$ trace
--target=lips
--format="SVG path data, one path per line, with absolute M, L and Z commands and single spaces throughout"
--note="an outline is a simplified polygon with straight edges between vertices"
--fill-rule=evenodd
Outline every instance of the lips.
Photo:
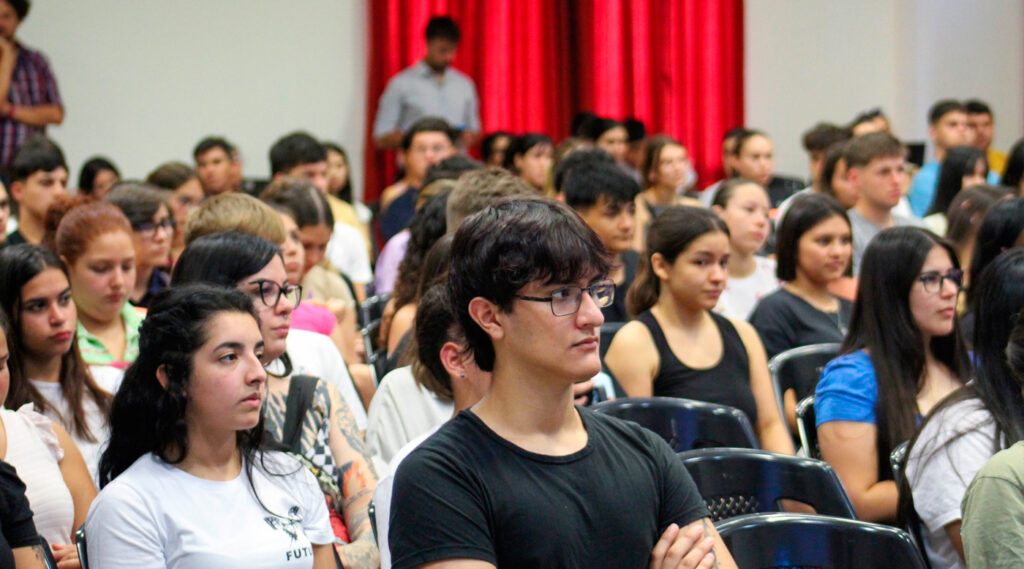
M 70 331 L 62 331 L 57 333 L 50 336 L 50 340 L 57 342 L 65 342 L 72 338 L 73 333 Z
M 242 403 L 249 406 L 260 407 L 262 403 L 262 398 L 260 393 L 256 392 L 241 400 L 241 404 Z
M 573 347 L 581 347 L 587 349 L 596 349 L 599 345 L 599 337 L 590 337 L 588 338 L 574 344 L 573 343 Z

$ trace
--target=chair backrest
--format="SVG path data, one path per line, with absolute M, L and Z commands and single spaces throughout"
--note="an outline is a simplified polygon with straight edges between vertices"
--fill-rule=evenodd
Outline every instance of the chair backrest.
M 710 448 L 681 452 L 679 456 L 701 493 L 715 522 L 743 514 L 773 512 L 779 512 L 779 500 L 790 499 L 805 503 L 813 507 L 817 514 L 856 519 L 852 505 L 838 477 L 829 465 L 819 460 L 784 455 L 761 450 L 738 448 Z
M 824 343 L 798 347 L 776 354 L 769 362 L 769 368 L 776 391 L 777 401 L 785 417 L 784 410 L 782 406 L 782 394 L 791 389 L 795 391 L 797 401 L 813 394 L 824 366 L 838 355 L 840 344 L 836 343 Z
M 89 566 L 87 558 L 87 546 L 86 535 L 83 524 L 75 533 L 75 543 L 82 569 L 89 569 Z
M 385 374 L 387 362 L 386 346 L 378 346 L 377 338 L 380 331 L 381 321 L 379 318 L 360 329 L 365 353 L 365 359 L 371 370 L 375 385 L 379 385 L 379 383 Z
M 816 427 L 816 421 L 814 408 L 815 396 L 811 395 L 798 402 L 796 409 L 796 413 L 798 432 L 801 446 L 809 457 L 814 458 L 820 458 L 821 456 Z
M 741 410 L 729 406 L 670 397 L 653 397 L 649 398 L 622 398 L 597 404 L 591 407 L 596 411 L 623 419 L 633 421 L 661 436 L 678 452 L 699 448 L 718 447 L 736 447 L 759 448 L 757 437 L 749 420 Z
M 391 297 L 391 293 L 383 293 L 368 298 L 359 305 L 358 322 L 359 326 L 365 327 L 371 322 L 382 319 L 384 309 Z
M 835 517 L 804 514 L 777 513 L 773 514 L 752 514 L 736 517 L 715 525 L 738 567 L 746 569 L 760 569 L 794 567 L 804 568 L 883 569 L 926 569 L 925 563 L 905 532 L 895 527 Z
M 38 540 L 38 545 L 42 550 L 44 565 L 46 569 L 57 569 L 57 564 L 49 544 L 45 538 L 39 535 Z
M 901 443 L 892 450 L 889 457 L 895 483 L 900 488 L 903 475 L 901 467 L 909 447 L 910 440 Z

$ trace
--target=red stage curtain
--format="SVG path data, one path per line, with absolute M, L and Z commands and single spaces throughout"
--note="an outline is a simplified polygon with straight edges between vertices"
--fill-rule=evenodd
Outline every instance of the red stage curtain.
M 681 140 L 688 147 L 703 186 L 715 181 L 720 167 L 720 138 L 727 129 L 743 124 L 743 0 L 454 0 L 370 0 L 370 48 L 365 200 L 372 203 L 394 176 L 394 153 L 373 151 L 372 124 L 380 95 L 392 75 L 422 58 L 425 47 L 423 29 L 432 14 L 449 14 L 459 23 L 463 36 L 454 66 L 471 76 L 478 86 L 483 133 L 495 130 L 546 132 L 556 140 L 566 137 L 571 114 L 584 109 L 617 119 L 634 116 L 645 122 L 649 133 L 666 133 Z
M 720 140 L 726 130 L 743 124 L 743 14 L 741 0 L 578 0 L 575 29 L 578 40 L 578 108 L 614 118 L 635 117 L 645 122 L 649 133 L 664 133 L 679 139 L 688 149 L 703 187 L 717 180 L 721 173 Z

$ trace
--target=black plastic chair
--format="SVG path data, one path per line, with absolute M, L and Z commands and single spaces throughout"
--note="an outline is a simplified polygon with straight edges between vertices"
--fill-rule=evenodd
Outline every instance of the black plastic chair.
M 768 363 L 776 398 L 782 417 L 786 418 L 783 400 L 783 394 L 790 389 L 794 390 L 796 400 L 800 401 L 808 396 L 813 395 L 822 370 L 826 364 L 837 356 L 841 344 L 835 343 L 825 343 L 803 346 L 784 351 L 774 356 Z
M 816 421 L 814 408 L 815 396 L 811 395 L 798 402 L 796 409 L 796 415 L 799 439 L 802 447 L 810 458 L 821 459 L 820 449 L 816 427 Z
M 732 447 L 759 448 L 757 437 L 747 416 L 739 409 L 729 406 L 671 397 L 652 397 L 648 398 L 627 398 L 599 403 L 591 407 L 595 411 L 635 422 L 659 435 L 668 442 L 676 452 L 709 447 Z
M 370 521 L 375 543 L 379 545 L 379 540 L 377 524 L 376 519 L 376 510 L 374 502 L 373 503 L 372 498 L 368 506 L 368 516 Z
M 46 539 L 39 535 L 37 547 L 41 547 L 43 558 L 45 569 L 57 569 L 57 564 L 49 544 Z
M 381 320 L 377 319 L 361 329 L 360 333 L 362 337 L 365 354 L 365 359 L 371 370 L 373 377 L 374 384 L 378 386 L 383 377 L 387 367 L 387 359 L 386 346 L 378 346 L 378 336 L 380 332 Z
M 729 519 L 715 525 L 738 567 L 745 569 L 808 568 L 849 569 L 926 569 L 925 562 L 905 532 L 890 526 L 827 516 L 784 513 L 750 514 Z
M 78 551 L 80 563 L 82 569 L 89 569 L 89 566 L 87 558 L 87 547 L 86 534 L 83 525 L 75 533 L 75 542 L 77 551 Z
M 696 484 L 715 522 L 743 514 L 779 512 L 779 500 L 795 500 L 812 506 L 818 514 L 852 519 L 856 519 L 852 505 L 833 469 L 823 461 L 779 454 L 766 451 L 741 448 L 709 448 L 683 452 L 678 455 Z

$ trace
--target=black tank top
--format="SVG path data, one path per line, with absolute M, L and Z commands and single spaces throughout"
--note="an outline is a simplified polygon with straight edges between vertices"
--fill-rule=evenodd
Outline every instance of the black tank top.
M 670 348 L 661 326 L 651 312 L 647 311 L 635 318 L 645 325 L 651 334 L 659 355 L 659 367 L 653 383 L 653 395 L 684 398 L 732 406 L 744 411 L 753 425 L 757 425 L 757 409 L 750 383 L 749 360 L 746 348 L 735 328 L 728 319 L 717 314 L 710 313 L 721 334 L 723 345 L 723 353 L 719 362 L 712 367 L 704 369 L 693 369 L 682 363 Z

